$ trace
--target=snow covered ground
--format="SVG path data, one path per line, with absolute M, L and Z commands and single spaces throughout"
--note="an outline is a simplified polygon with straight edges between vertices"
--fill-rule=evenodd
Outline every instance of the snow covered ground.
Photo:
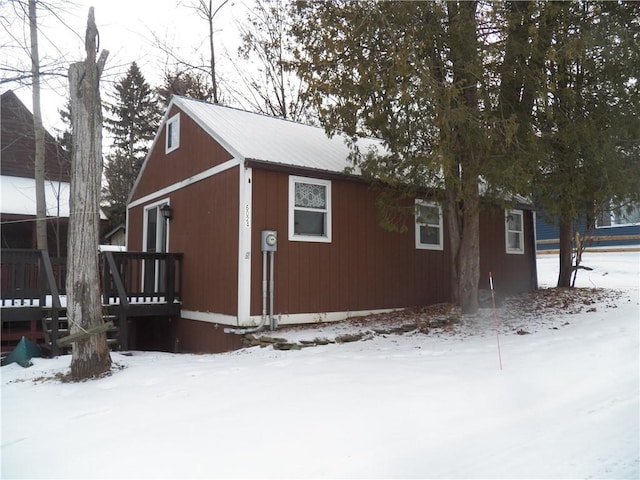
M 465 320 L 453 329 L 433 329 L 428 333 L 380 334 L 361 341 L 285 351 L 257 347 L 219 355 L 181 355 L 133 351 L 133 356 L 111 355 L 122 368 L 111 376 L 79 384 L 63 383 L 50 377 L 67 371 L 71 358 L 36 359 L 28 370 L 14 364 L 1 368 L 1 478 L 215 478 L 219 477 L 374 478 L 592 478 L 637 479 L 640 475 L 639 451 L 639 283 L 640 257 L 638 253 L 587 253 L 583 262 L 595 270 L 578 274 L 580 287 L 608 289 L 593 293 L 594 304 L 580 297 L 578 306 L 559 298 L 560 306 L 527 313 L 519 318 L 504 307 L 499 310 L 502 371 L 499 367 L 493 318 L 489 312 Z M 541 287 L 555 284 L 557 256 L 541 256 L 538 262 Z M 338 334 L 344 326 L 331 326 L 322 335 Z M 282 335 L 304 335 L 297 331 Z

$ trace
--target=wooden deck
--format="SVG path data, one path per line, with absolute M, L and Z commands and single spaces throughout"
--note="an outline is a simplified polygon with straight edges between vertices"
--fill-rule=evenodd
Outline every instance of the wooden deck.
M 61 352 L 56 341 L 68 334 L 68 323 L 66 315 L 66 259 L 51 259 L 46 251 L 11 249 L 2 249 L 0 263 L 0 320 L 2 325 L 1 346 L 3 354 L 11 350 L 23 335 L 47 348 L 53 356 Z M 101 252 L 101 284 L 103 311 L 117 326 L 117 339 L 110 335 L 111 343 L 126 351 L 129 347 L 128 336 L 128 323 L 139 317 L 172 317 L 180 314 L 182 294 L 182 253 L 117 252 Z

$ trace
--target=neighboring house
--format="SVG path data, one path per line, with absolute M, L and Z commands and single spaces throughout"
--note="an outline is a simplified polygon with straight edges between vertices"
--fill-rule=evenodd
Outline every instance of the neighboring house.
M 124 224 L 120 224 L 105 234 L 103 236 L 102 244 L 106 245 L 119 246 L 126 246 L 126 232 Z
M 33 115 L 11 90 L 2 94 L 0 98 L 0 212 L 2 248 L 36 248 L 35 220 L 36 212 L 34 169 L 35 148 Z M 70 156 L 49 133 L 45 131 L 45 189 L 48 223 L 48 243 L 51 256 L 66 256 L 67 232 L 69 209 Z
M 155 334 L 182 351 L 220 351 L 230 342 L 224 329 L 257 326 L 272 303 L 263 287 L 273 272 L 273 314 L 279 325 L 328 321 L 403 308 L 450 301 L 451 270 L 448 234 L 441 206 L 428 196 L 407 203 L 409 227 L 405 233 L 392 233 L 380 227 L 376 190 L 356 175 L 345 173 L 349 151 L 341 135 L 329 138 L 322 129 L 180 97 L 173 97 L 130 196 L 127 212 L 127 251 L 184 252 L 181 317 L 155 327 Z M 481 214 L 481 288 L 488 288 L 488 274 L 492 271 L 496 287 L 503 295 L 537 288 L 533 213 L 527 205 L 508 212 L 487 204 Z M 145 281 L 161 282 L 162 273 L 149 263 Z M 362 149 L 381 147 L 378 140 L 363 140 L 359 145 Z M 275 253 L 262 253 L 262 245 L 275 243 Z M 276 238 L 263 235 L 264 231 L 275 232 Z
M 594 229 L 589 233 L 585 222 L 581 222 L 574 228 L 586 242 L 587 249 L 603 251 L 610 250 L 640 250 L 640 204 L 634 204 L 621 207 L 612 204 L 610 209 L 600 214 L 596 220 Z M 554 222 L 549 223 L 542 214 L 538 214 L 536 222 L 536 242 L 538 252 L 545 253 L 557 252 L 559 248 L 559 227 Z

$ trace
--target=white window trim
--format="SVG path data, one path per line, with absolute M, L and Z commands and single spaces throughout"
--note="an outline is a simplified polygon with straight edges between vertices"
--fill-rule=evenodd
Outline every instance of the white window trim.
M 163 199 L 144 206 L 143 211 L 143 220 L 142 251 L 147 253 L 148 222 L 148 210 L 155 209 L 161 205 L 166 204 L 170 206 L 170 196 Z M 166 242 L 164 246 L 164 253 L 169 252 L 170 232 L 170 223 L 165 220 L 160 212 L 158 212 L 156 227 L 156 239 L 161 228 L 159 222 L 161 221 L 166 222 Z M 140 284 L 141 289 L 144 289 L 145 275 L 145 262 L 142 262 L 142 273 L 140 281 L 141 285 Z M 156 263 L 156 268 L 155 289 L 158 285 L 158 276 L 157 261 Z
M 331 181 L 297 176 L 289 176 L 289 193 L 288 198 L 289 202 L 288 211 L 288 237 L 289 241 L 315 242 L 320 243 L 331 243 L 332 239 L 332 204 Z M 324 236 L 300 235 L 295 235 L 294 221 L 295 199 L 295 183 L 300 183 L 315 184 L 325 186 L 327 194 L 326 213 L 326 231 Z
M 415 221 L 415 245 L 416 249 L 435 250 L 441 251 L 444 249 L 443 234 L 443 217 L 441 205 L 436 202 L 429 202 L 419 199 L 415 199 L 415 211 L 414 215 Z M 430 224 L 419 222 L 419 206 L 436 207 L 438 208 L 439 216 L 439 224 Z M 439 244 L 423 244 L 420 240 L 420 226 L 427 226 L 438 227 L 439 231 Z
M 173 116 L 167 120 L 165 128 L 165 153 L 167 154 L 179 148 L 180 144 L 180 114 L 178 113 Z M 176 143 L 170 147 L 169 144 L 170 136 L 169 138 L 170 124 L 176 133 L 175 137 L 176 139 Z
M 524 247 L 525 238 L 524 229 L 524 214 L 522 210 L 505 210 L 505 246 L 507 254 L 525 254 Z M 521 220 L 520 225 L 521 225 L 521 229 L 517 231 L 515 230 L 509 230 L 508 225 L 509 216 L 513 214 L 520 215 Z M 516 232 L 520 234 L 520 240 L 521 248 L 517 249 L 511 248 L 509 246 L 509 232 Z
M 158 200 L 152 203 L 145 205 L 143 209 L 143 228 L 142 251 L 147 253 L 147 244 L 148 222 L 148 216 L 147 214 L 148 210 L 156 208 L 164 204 L 170 205 L 170 197 L 166 197 L 161 200 Z M 166 226 L 166 244 L 164 247 L 166 252 L 170 251 L 169 250 L 170 230 L 170 222 L 168 222 Z M 158 233 L 161 227 L 157 223 L 156 228 L 156 234 Z M 161 218 L 158 218 L 158 220 L 167 221 Z M 162 217 L 161 213 L 158 217 Z

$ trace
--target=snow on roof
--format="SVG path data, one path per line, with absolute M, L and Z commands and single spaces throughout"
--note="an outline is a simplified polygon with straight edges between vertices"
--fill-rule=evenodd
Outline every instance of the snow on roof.
M 36 200 L 35 179 L 20 177 L 2 175 L 0 178 L 0 212 L 4 214 L 29 215 L 36 216 Z M 69 217 L 69 200 L 70 184 L 66 182 L 51 181 L 45 180 L 45 186 L 46 208 L 47 216 L 56 217 L 56 216 Z
M 341 132 L 329 138 L 324 129 L 262 114 L 249 112 L 225 106 L 173 95 L 171 104 L 180 108 L 232 155 L 241 160 L 254 160 L 263 162 L 330 172 L 344 173 L 349 166 L 356 175 L 360 170 L 349 161 L 350 148 L 347 143 L 348 137 Z M 355 143 L 362 154 L 372 150 L 380 154 L 389 153 L 380 138 L 361 138 Z M 515 200 L 524 205 L 532 205 L 529 199 L 516 195 Z M 486 189 L 485 184 L 481 186 L 483 194 Z M 166 120 L 170 105 L 165 116 Z
M 0 213 L 7 214 L 34 216 L 36 215 L 36 200 L 35 179 L 30 178 L 0 175 Z M 46 213 L 48 217 L 69 217 L 69 203 L 70 185 L 68 182 L 64 182 L 45 180 Z M 100 218 L 105 219 L 106 217 L 103 212 L 100 212 Z
M 306 125 L 283 119 L 244 111 L 216 104 L 175 96 L 172 102 L 195 120 L 200 126 L 233 155 L 242 160 L 255 160 L 284 165 L 343 173 L 347 167 L 352 166 L 348 159 L 350 149 L 346 142 L 347 136 L 339 133 L 330 138 L 322 128 Z M 381 151 L 385 150 L 382 143 L 378 138 L 358 139 L 357 145 L 361 152 L 365 153 L 371 148 Z

